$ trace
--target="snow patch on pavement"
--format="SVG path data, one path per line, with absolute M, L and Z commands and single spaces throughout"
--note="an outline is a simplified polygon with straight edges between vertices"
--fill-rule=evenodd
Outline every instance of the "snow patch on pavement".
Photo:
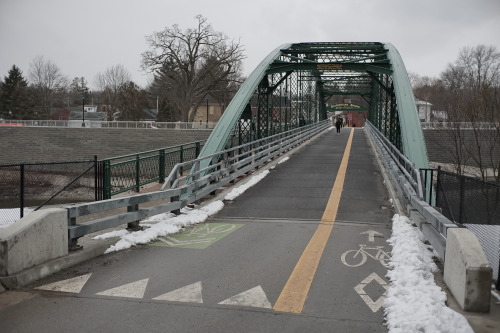
M 179 232 L 181 229 L 194 224 L 202 223 L 209 217 L 216 214 L 218 212 L 224 207 L 224 203 L 222 201 L 218 200 L 198 209 L 192 209 L 186 208 L 181 210 L 181 214 L 176 216 L 170 213 L 166 213 L 153 216 L 145 220 L 141 225 L 145 226 L 150 225 L 147 229 L 126 234 L 121 236 L 121 238 L 116 244 L 109 247 L 104 253 L 109 253 L 126 249 L 138 244 L 146 244 L 154 240 L 159 237 Z

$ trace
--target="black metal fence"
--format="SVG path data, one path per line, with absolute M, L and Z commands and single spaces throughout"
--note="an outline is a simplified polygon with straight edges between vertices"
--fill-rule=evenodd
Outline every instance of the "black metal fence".
M 442 170 L 440 169 L 421 169 L 422 173 L 423 183 L 427 184 L 427 202 L 441 209 L 443 215 L 451 221 L 472 231 L 478 239 L 493 269 L 493 276 L 497 278 L 497 286 L 500 286 L 500 184 L 487 182 L 474 178 Z
M 60 207 L 70 203 L 95 201 L 103 199 L 103 179 L 102 174 L 103 170 L 102 163 L 95 158 L 94 160 L 63 162 L 27 163 L 20 164 L 0 165 L 0 224 L 10 224 L 32 211 L 35 211 L 45 206 Z
M 466 176 L 437 169 L 436 190 L 436 206 L 442 209 L 442 214 L 452 221 L 461 225 L 470 224 L 493 225 L 500 225 L 500 184 L 487 182 L 471 177 Z

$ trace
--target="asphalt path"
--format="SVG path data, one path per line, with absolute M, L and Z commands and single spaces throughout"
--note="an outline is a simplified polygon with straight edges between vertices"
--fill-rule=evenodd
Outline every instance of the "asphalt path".
M 233 201 L 226 201 L 224 209 L 204 224 L 187 230 L 184 234 L 165 238 L 155 243 L 103 256 L 53 275 L 19 291 L 5 293 L 0 300 L 0 332 L 245 332 L 384 332 L 382 303 L 387 286 L 385 264 L 391 251 L 386 241 L 390 235 L 391 219 L 394 213 L 389 200 L 378 165 L 363 129 L 342 128 L 341 135 L 328 131 L 291 156 L 289 160 L 276 166 L 267 177 Z M 313 254 L 318 263 L 314 268 L 303 269 L 311 276 L 307 285 L 292 281 L 294 274 L 310 261 L 306 250 L 316 244 L 314 236 L 325 226 L 331 228 L 320 251 Z M 335 192 L 339 199 L 338 210 L 332 220 L 325 219 L 326 208 L 331 205 Z M 287 297 L 300 310 L 288 312 L 278 301 Z M 296 300 L 285 293 L 289 285 L 306 296 L 301 300 Z M 338 175 L 345 172 L 341 191 L 332 191 Z M 346 152 L 351 133 L 352 144 Z M 340 164 L 347 154 L 347 164 Z

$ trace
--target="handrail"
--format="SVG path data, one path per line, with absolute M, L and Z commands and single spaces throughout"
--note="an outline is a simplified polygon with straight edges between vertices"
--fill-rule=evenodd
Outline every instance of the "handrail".
M 413 188 L 417 194 L 420 198 L 424 198 L 423 192 L 423 188 L 420 173 L 413 163 L 405 156 L 379 131 L 367 120 L 365 125 L 374 135 L 380 142 L 384 148 L 389 154 L 398 167 L 400 171 L 404 174 L 407 180 L 411 183 Z

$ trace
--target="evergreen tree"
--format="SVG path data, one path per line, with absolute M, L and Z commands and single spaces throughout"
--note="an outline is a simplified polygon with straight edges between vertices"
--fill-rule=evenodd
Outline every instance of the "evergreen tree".
M 27 100 L 28 94 L 28 83 L 24 78 L 21 71 L 17 66 L 13 65 L 4 79 L 2 86 L 0 98 L 0 117 L 6 119 L 24 119 L 30 115 L 30 111 Z
M 133 121 L 141 121 L 144 115 L 143 110 L 148 108 L 148 95 L 146 91 L 137 86 L 134 82 L 130 81 L 120 87 L 118 108 L 121 112 L 120 120 Z

